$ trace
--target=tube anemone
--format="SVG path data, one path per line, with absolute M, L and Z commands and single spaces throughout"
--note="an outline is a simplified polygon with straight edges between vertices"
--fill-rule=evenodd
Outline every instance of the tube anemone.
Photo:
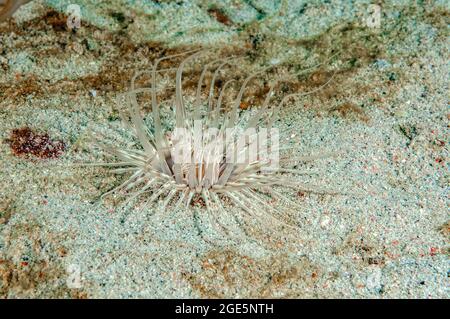
M 263 69 L 248 76 L 240 86 L 231 104 L 224 107 L 224 97 L 231 94 L 230 88 L 235 81 L 231 80 L 222 85 L 216 93 L 215 84 L 225 67 L 235 66 L 236 59 L 219 59 L 205 65 L 200 75 L 195 96 L 190 99 L 186 97 L 182 86 L 183 72 L 186 65 L 206 54 L 207 50 L 198 50 L 165 57 L 156 60 L 151 70 L 138 72 L 132 79 L 130 91 L 123 95 L 130 113 L 121 117 L 126 126 L 138 141 L 137 148 L 123 148 L 105 142 L 100 135 L 94 143 L 114 160 L 107 163 L 92 164 L 112 168 L 112 173 L 128 175 L 122 184 L 107 192 L 102 197 L 120 193 L 126 196 L 125 204 L 137 199 L 143 207 L 164 213 L 189 209 L 194 198 L 200 198 L 210 216 L 226 215 L 230 205 L 255 218 L 292 227 L 286 220 L 280 207 L 275 208 L 269 203 L 274 200 L 297 206 L 295 202 L 287 197 L 279 188 L 308 192 L 321 192 L 298 181 L 300 176 L 311 172 L 282 166 L 287 163 L 313 160 L 318 157 L 293 157 L 290 153 L 294 147 L 280 147 L 278 141 L 280 132 L 274 127 L 279 109 L 290 98 L 314 93 L 330 82 L 332 77 L 322 86 L 310 92 L 286 95 L 279 103 L 273 103 L 273 93 L 279 83 L 302 73 L 310 72 L 315 66 L 290 76 L 273 81 L 261 106 L 254 111 L 250 118 L 239 108 L 249 83 L 269 68 Z M 158 74 L 173 69 L 157 69 L 162 61 L 179 57 L 187 54 L 176 70 L 174 99 L 172 105 L 175 127 L 171 129 L 163 125 L 161 105 L 158 100 L 156 87 Z M 150 95 L 151 109 L 150 115 L 152 126 L 142 117 L 137 95 L 145 92 Z M 150 75 L 151 87 L 136 87 L 136 80 L 144 74 Z M 212 74 L 208 91 L 202 95 L 204 78 L 208 72 Z

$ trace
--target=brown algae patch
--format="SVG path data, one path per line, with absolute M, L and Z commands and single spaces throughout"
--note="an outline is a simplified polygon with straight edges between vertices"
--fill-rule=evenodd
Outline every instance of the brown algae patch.
M 14 213 L 14 208 L 12 204 L 13 201 L 11 199 L 7 200 L 7 201 L 0 203 L 0 225 L 6 225 Z
M 317 266 L 313 265 L 308 258 L 303 257 L 296 262 L 289 261 L 287 256 L 282 255 L 263 260 L 255 259 L 229 250 L 223 251 L 212 251 L 208 253 L 201 258 L 201 270 L 199 273 L 183 274 L 194 289 L 203 298 L 231 298 L 235 297 L 248 298 L 300 297 L 308 296 L 312 296 L 315 285 L 319 278 L 320 271 Z M 292 289 L 296 285 L 302 288 L 296 289 Z
M 368 122 L 369 118 L 366 114 L 365 110 L 362 108 L 354 104 L 354 103 L 347 102 L 335 107 L 330 109 L 330 112 L 339 114 L 341 117 L 346 118 L 355 118 L 364 122 Z
M 228 26 L 232 25 L 232 21 L 231 20 L 226 14 L 223 10 L 220 9 L 215 7 L 212 7 L 207 10 L 207 11 L 209 15 L 215 19 L 220 23 L 225 25 Z
M 447 241 L 450 241 L 450 220 L 438 228 L 439 233 L 440 233 L 445 237 Z

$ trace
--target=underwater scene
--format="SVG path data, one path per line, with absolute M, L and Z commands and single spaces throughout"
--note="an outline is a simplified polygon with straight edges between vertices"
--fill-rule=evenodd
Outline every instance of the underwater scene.
M 449 36 L 450 6 L 449 1 L 247 0 L 0 0 L 0 299 L 98 299 L 103 298 L 144 299 L 392 299 L 446 299 L 450 297 L 449 131 Z

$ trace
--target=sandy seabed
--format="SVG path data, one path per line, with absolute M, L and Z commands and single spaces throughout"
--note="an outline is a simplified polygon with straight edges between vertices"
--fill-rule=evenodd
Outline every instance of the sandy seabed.
M 5 298 L 186 298 L 241 298 L 449 298 L 448 144 L 449 130 L 448 86 L 449 80 L 448 3 L 442 0 L 413 5 L 408 1 L 388 1 L 381 7 L 379 25 L 368 24 L 370 2 L 324 1 L 126 1 L 71 1 L 82 9 L 81 27 L 75 32 L 68 30 L 66 8 L 70 1 L 40 0 L 21 7 L 10 20 L 0 23 L 0 238 L 0 297 Z M 199 204 L 174 216 L 151 216 L 157 206 L 142 211 L 133 206 L 118 210 L 120 198 L 98 199 L 103 193 L 120 183 L 120 179 L 102 168 L 74 167 L 73 163 L 102 159 L 89 142 L 89 134 L 96 130 L 119 142 L 121 106 L 116 104 L 116 96 L 126 90 L 135 71 L 149 68 L 156 57 L 203 47 L 212 48 L 210 59 L 238 54 L 244 60 L 234 75 L 238 78 L 270 64 L 279 63 L 281 67 L 264 75 L 250 90 L 250 98 L 240 105 L 243 113 L 252 111 L 264 97 L 267 81 L 278 74 L 291 74 L 312 65 L 323 64 L 284 84 L 277 95 L 316 89 L 335 73 L 331 84 L 314 94 L 290 100 L 280 111 L 277 127 L 293 130 L 282 141 L 296 146 L 299 155 L 336 154 L 298 166 L 316 173 L 297 177 L 319 189 L 335 190 L 338 194 L 319 194 L 293 190 L 281 190 L 297 205 L 283 205 L 300 226 L 293 234 L 243 218 L 232 237 L 216 231 Z M 200 71 L 193 67 L 186 72 L 185 92 L 192 94 Z M 161 95 L 173 84 L 173 76 L 162 76 L 158 89 Z M 282 204 L 271 202 L 275 209 Z

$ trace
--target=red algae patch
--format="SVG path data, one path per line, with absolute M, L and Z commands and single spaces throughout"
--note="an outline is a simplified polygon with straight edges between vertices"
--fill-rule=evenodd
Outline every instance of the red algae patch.
M 10 145 L 11 149 L 16 156 L 22 156 L 30 154 L 43 159 L 53 158 L 57 158 L 62 155 L 66 148 L 65 142 L 58 140 L 52 140 L 48 134 L 39 134 L 35 132 L 28 127 L 18 128 L 13 130 L 10 137 L 7 141 Z

